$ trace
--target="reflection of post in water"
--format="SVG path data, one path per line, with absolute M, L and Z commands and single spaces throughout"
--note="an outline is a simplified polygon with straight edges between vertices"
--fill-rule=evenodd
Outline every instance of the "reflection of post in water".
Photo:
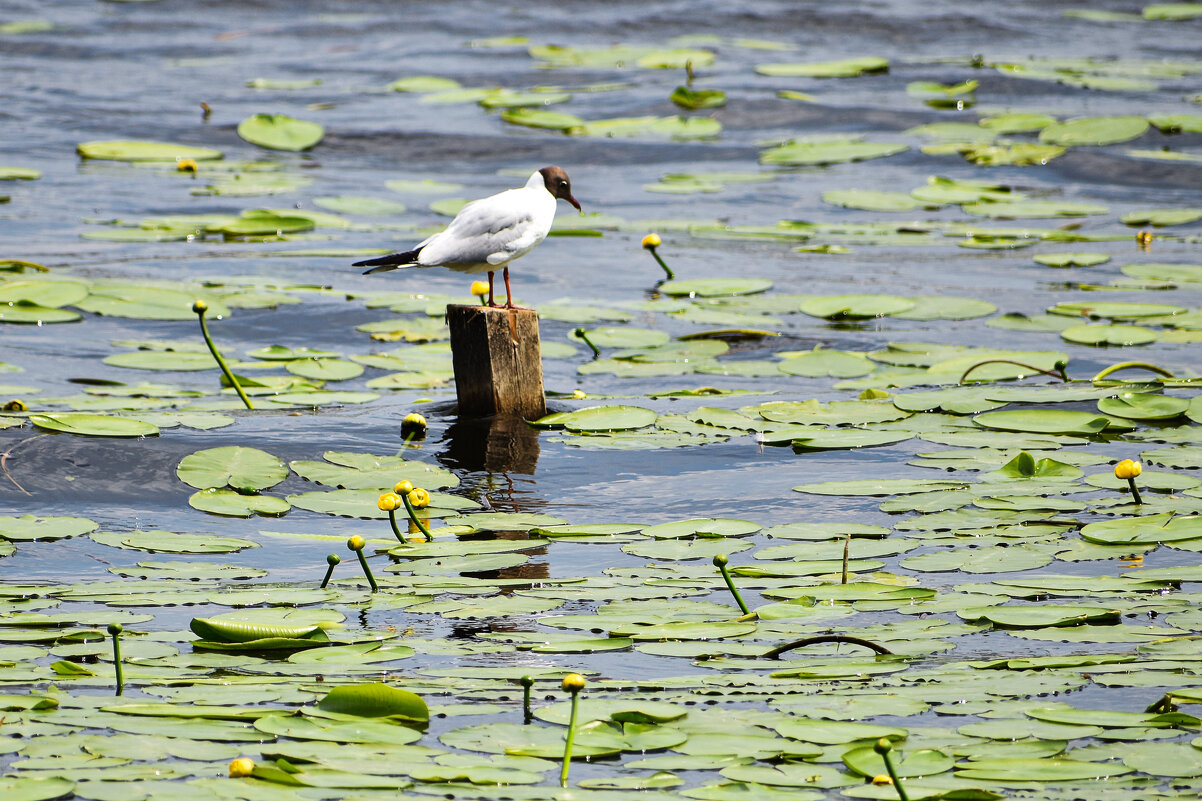
M 538 432 L 517 415 L 497 415 L 483 418 L 461 418 L 447 429 L 444 439 L 446 446 L 439 458 L 447 467 L 476 472 L 534 474 L 539 456 Z

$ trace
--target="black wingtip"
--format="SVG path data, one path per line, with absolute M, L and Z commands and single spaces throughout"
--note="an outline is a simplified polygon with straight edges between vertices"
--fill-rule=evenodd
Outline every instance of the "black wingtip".
M 416 262 L 420 249 L 390 254 L 383 256 L 353 263 L 352 266 L 366 266 L 378 268 L 372 270 L 368 270 L 364 274 L 394 269 L 399 267 L 418 263 Z

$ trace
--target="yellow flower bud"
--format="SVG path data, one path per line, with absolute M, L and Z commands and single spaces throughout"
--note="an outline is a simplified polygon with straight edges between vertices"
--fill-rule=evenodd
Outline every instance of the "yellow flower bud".
M 23 412 L 28 410 L 27 405 L 19 399 L 13 399 L 3 405 L 0 410 L 7 412 Z
M 397 483 L 394 487 L 393 491 L 398 495 L 408 495 L 414 488 L 410 481 L 405 480 Z
M 662 243 L 661 237 L 655 233 L 651 233 L 642 238 L 642 247 L 646 249 L 652 249 L 661 245 Z
M 562 679 L 562 685 L 565 692 L 576 693 L 582 690 L 586 683 L 585 677 L 578 673 L 569 673 Z
M 393 511 L 401 506 L 402 502 L 400 497 L 395 493 L 391 492 L 387 492 L 380 495 L 378 502 L 378 508 L 383 511 Z
M 873 777 L 872 782 L 873 785 L 892 785 L 894 780 L 887 774 L 880 774 Z
M 361 551 L 365 546 L 365 541 L 363 537 L 358 535 L 354 535 L 348 539 L 347 544 L 348 548 L 353 551 Z
M 1115 465 L 1114 472 L 1115 477 L 1119 479 L 1132 479 L 1139 476 L 1142 472 L 1142 465 L 1138 462 L 1128 459 L 1121 461 Z
M 583 399 L 587 397 L 587 393 L 579 389 L 573 390 L 572 397 L 574 399 Z
M 401 434 L 404 439 L 424 439 L 428 425 L 426 419 L 421 414 L 415 413 L 410 413 L 402 420 L 401 427 Z
M 192 309 L 194 313 L 201 314 L 207 311 L 208 307 L 206 302 L 202 300 L 196 300 L 193 305 Z
M 482 281 L 474 281 L 471 285 L 470 292 L 473 296 L 480 297 L 487 295 L 489 292 L 489 286 L 488 282 Z
M 416 509 L 422 509 L 428 507 L 430 502 L 430 495 L 424 488 L 415 488 L 408 493 L 408 498 L 411 505 Z
M 255 763 L 253 759 L 246 757 L 240 757 L 231 761 L 229 765 L 229 778 L 241 778 L 251 776 L 255 767 Z
M 177 160 L 177 171 L 184 172 L 190 172 L 195 173 L 198 169 L 198 164 L 194 159 L 188 158 Z
M 1150 232 L 1145 230 L 1141 230 L 1136 235 L 1137 245 L 1142 249 L 1148 249 L 1154 239 L 1154 235 Z

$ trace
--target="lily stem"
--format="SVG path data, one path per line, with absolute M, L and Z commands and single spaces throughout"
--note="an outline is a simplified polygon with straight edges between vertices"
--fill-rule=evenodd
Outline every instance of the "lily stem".
M 337 554 L 330 554 L 327 558 L 328 567 L 320 586 L 321 589 L 325 589 L 332 577 L 336 565 L 341 561 Z
M 1175 378 L 1174 374 L 1166 369 L 1150 363 L 1134 361 L 1118 363 L 1105 368 L 1101 371 L 1090 380 L 1097 382 L 1118 371 L 1129 369 L 1140 369 L 1147 370 L 1168 378 Z
M 579 700 L 579 690 L 572 691 L 570 715 L 566 737 L 563 760 L 561 769 L 560 780 L 561 787 L 567 787 L 570 764 L 575 735 Z
M 842 570 L 841 583 L 845 585 L 849 583 L 849 565 L 851 533 L 849 531 L 845 538 L 842 561 Z
M 395 510 L 389 508 L 388 513 L 389 521 L 394 534 L 398 540 L 403 543 L 406 541 L 400 529 L 396 519 Z
M 207 307 L 198 304 L 193 307 L 198 316 L 203 337 L 212 355 L 222 371 L 226 379 L 234 388 L 247 409 L 254 410 L 253 405 L 219 352 L 210 334 L 205 317 Z
M 377 592 L 379 588 L 368 564 L 367 559 L 362 549 L 357 549 L 356 554 L 373 593 Z
M 892 655 L 891 651 L 883 646 L 868 640 L 851 636 L 841 635 L 819 635 L 805 638 L 781 645 L 763 654 L 761 658 L 778 659 L 784 653 L 790 650 L 812 644 L 829 643 L 848 643 L 862 646 L 882 655 Z
M 719 554 L 714 557 L 713 564 L 717 566 L 728 588 L 732 594 L 743 615 L 748 615 L 752 613 L 742 598 L 728 570 L 727 563 L 727 557 L 723 554 Z
M 584 328 L 576 328 L 574 332 L 575 336 L 585 343 L 592 351 L 594 360 L 600 357 L 601 353 L 600 349 L 589 339 Z
M 1142 497 L 1137 487 L 1136 482 L 1134 477 L 1130 477 L 1127 479 L 1134 503 L 1138 505 L 1142 505 Z
M 668 280 L 674 280 L 674 273 L 671 269 L 659 255 L 654 247 L 647 247 L 653 257 L 665 272 Z
M 881 755 L 900 801 L 909 801 L 909 797 L 902 784 L 892 757 L 892 749 L 883 747 L 878 744 L 877 751 Z M 886 739 L 885 743 L 889 743 Z
M 1048 370 L 1032 365 L 1009 359 L 987 359 L 972 365 L 965 370 L 957 382 L 957 384 L 963 384 L 969 375 L 978 368 L 988 364 L 997 363 L 1011 364 L 1059 379 L 1064 382 L 1070 381 L 1063 363 L 1058 364 L 1055 371 Z
M 112 639 L 116 689 L 115 690 L 115 696 L 123 696 L 124 682 L 123 665 L 120 644 L 120 635 L 124 628 L 119 624 L 109 624 L 108 629 Z
M 410 501 L 407 493 L 402 493 L 401 497 L 408 513 L 411 519 L 421 531 L 427 542 L 432 542 L 434 539 L 426 525 L 421 521 Z M 396 536 L 404 541 L 398 530 Z M 390 519 L 392 519 L 392 514 L 390 511 Z M 396 530 L 396 526 L 394 522 L 394 531 Z

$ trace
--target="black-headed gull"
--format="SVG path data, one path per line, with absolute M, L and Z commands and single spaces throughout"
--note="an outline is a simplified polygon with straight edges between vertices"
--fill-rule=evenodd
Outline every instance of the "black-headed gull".
M 408 267 L 446 267 L 458 272 L 473 273 L 487 272 L 489 279 L 489 306 L 494 308 L 493 283 L 495 269 L 502 268 L 507 297 L 506 308 L 514 308 L 510 286 L 508 263 L 532 250 L 547 236 L 555 216 L 558 199 L 564 199 L 579 211 L 581 206 L 571 193 L 570 181 L 565 171 L 557 166 L 548 166 L 534 172 L 524 186 L 470 202 L 462 208 L 445 230 L 426 239 L 411 250 L 355 263 L 353 266 L 370 266 L 366 274 Z

